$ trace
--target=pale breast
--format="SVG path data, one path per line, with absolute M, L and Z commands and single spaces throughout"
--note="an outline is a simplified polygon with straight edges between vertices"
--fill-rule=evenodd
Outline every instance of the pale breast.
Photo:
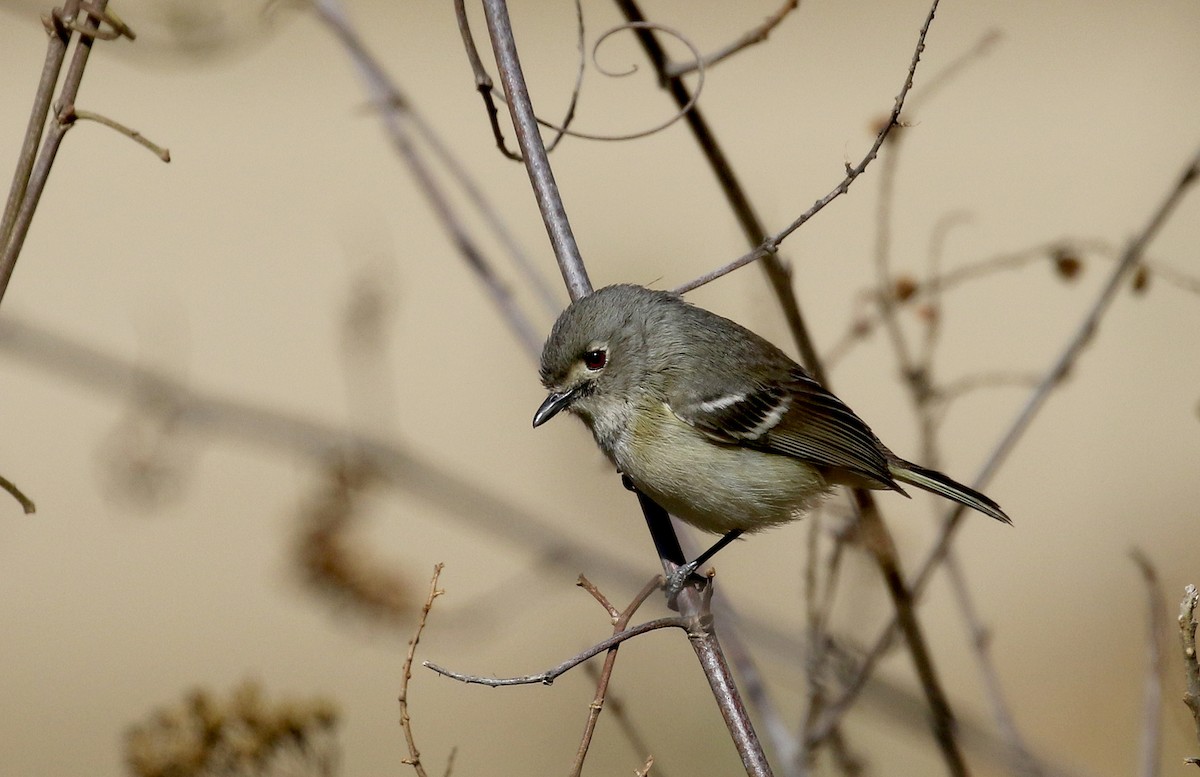
M 798 518 L 827 492 L 830 487 L 816 469 L 800 459 L 734 445 L 717 444 L 675 417 L 664 404 L 654 412 L 641 414 L 632 438 L 612 452 L 618 466 L 645 493 L 670 512 L 690 524 L 709 532 L 724 533 L 734 529 L 751 532 Z

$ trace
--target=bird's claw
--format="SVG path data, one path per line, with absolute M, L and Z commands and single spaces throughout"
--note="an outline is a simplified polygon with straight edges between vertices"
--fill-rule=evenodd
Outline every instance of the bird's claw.
M 677 567 L 666 579 L 665 587 L 668 601 L 673 601 L 681 591 L 689 582 L 691 578 L 695 577 L 697 581 L 703 582 L 703 578 L 701 578 L 695 574 L 699 564 L 699 559 Z

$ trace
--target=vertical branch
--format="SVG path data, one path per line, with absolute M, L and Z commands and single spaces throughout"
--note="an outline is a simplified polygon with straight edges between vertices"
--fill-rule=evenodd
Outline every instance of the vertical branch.
M 547 232 L 571 299 L 576 300 L 590 293 L 592 289 L 582 258 L 570 227 L 533 111 L 527 87 L 520 64 L 505 0 L 484 0 L 486 19 L 499 72 L 522 155 Z
M 64 60 L 71 33 L 60 23 L 57 17 L 50 15 L 43 20 L 49 38 L 45 62 L 35 95 L 33 107 L 27 127 L 0 227 L 0 247 L 7 244 L 21 203 L 23 202 L 36 156 L 37 148 L 44 130 L 55 86 Z M 64 17 L 73 18 L 78 12 L 80 0 L 67 0 L 62 11 Z
M 1156 570 L 1146 555 L 1136 548 L 1131 553 L 1132 559 L 1138 567 L 1146 584 L 1147 602 L 1147 662 L 1143 701 L 1142 728 L 1138 773 L 1139 777 L 1158 777 L 1160 770 L 1160 751 L 1162 707 L 1162 678 L 1163 636 L 1166 631 L 1164 597 Z
M 40 153 L 30 169 L 27 187 L 14 216 L 11 230 L 6 236 L 0 256 L 0 301 L 3 298 L 44 188 L 62 141 L 73 122 L 70 118 L 99 24 L 98 18 L 105 10 L 108 0 L 95 0 L 82 20 L 54 16 L 55 35 L 70 35 L 60 27 L 65 23 L 78 29 L 79 37 L 59 97 L 54 106 L 56 114 L 51 123 Z M 56 46 L 52 38 L 47 58 L 47 66 L 57 57 Z M 41 84 L 38 93 L 39 100 L 44 99 Z M 77 0 L 73 4 L 77 12 L 80 4 Z
M 590 280 L 571 231 L 539 131 L 518 57 L 505 0 L 484 0 L 485 13 L 498 68 L 522 154 L 558 262 L 572 301 L 591 293 Z M 682 616 L 689 620 L 689 639 L 697 655 L 748 774 L 752 777 L 769 777 L 772 773 L 750 721 L 715 633 L 710 605 L 712 588 L 711 583 L 700 586 L 685 586 L 674 601 Z M 665 510 L 643 495 L 637 493 L 666 571 L 669 575 L 676 563 L 683 563 L 683 556 Z
M 1178 620 L 1181 635 L 1186 681 L 1186 686 L 1183 701 L 1192 713 L 1196 730 L 1197 739 L 1200 743 L 1200 665 L 1198 661 L 1196 635 L 1197 629 L 1196 609 L 1200 603 L 1200 594 L 1195 585 L 1188 584 L 1185 589 L 1185 594 L 1181 604 Z M 1200 757 L 1193 757 L 1186 760 L 1200 766 Z

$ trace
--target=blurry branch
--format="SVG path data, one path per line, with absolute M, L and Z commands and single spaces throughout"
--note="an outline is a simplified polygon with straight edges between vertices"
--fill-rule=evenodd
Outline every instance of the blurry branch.
M 627 713 L 623 699 L 609 689 L 606 693 L 605 706 L 609 713 L 609 719 L 614 721 L 628 741 L 632 749 L 638 753 L 649 753 L 650 748 L 643 738 L 638 728 Z M 590 663 L 585 663 L 583 667 L 589 678 L 598 681 L 600 672 Z M 657 777 L 666 777 L 666 771 L 660 768 L 655 773 Z M 648 756 L 644 769 L 648 769 L 653 760 L 653 756 Z
M 991 656 L 991 633 L 980 620 L 970 595 L 969 582 L 956 554 L 950 554 L 945 561 L 951 589 L 969 633 L 969 643 L 975 658 L 983 684 L 984 694 L 1000 737 L 1005 746 L 1005 759 L 1013 773 L 1025 777 L 1044 777 L 1046 770 L 1034 755 L 1017 726 L 1015 718 L 1005 698 L 998 673 Z
M 895 276 L 886 289 L 875 286 L 860 293 L 856 302 L 857 310 L 847 329 L 822 358 L 827 366 L 840 362 L 859 343 L 871 336 L 882 321 L 884 302 L 880 299 L 886 294 L 895 310 L 910 309 L 921 319 L 931 319 L 930 330 L 940 325 L 939 300 L 942 294 L 963 285 L 988 279 L 998 274 L 1043 264 L 1049 265 L 1056 276 L 1067 283 L 1077 280 L 1084 271 L 1091 256 L 1107 261 L 1119 261 L 1124 250 L 1103 239 L 1064 236 L 1022 248 L 994 254 L 944 270 L 935 266 L 921 282 L 907 275 Z M 1160 279 L 1168 285 L 1186 293 L 1200 295 L 1200 279 L 1161 261 L 1142 257 L 1131 279 L 1131 288 L 1136 292 L 1144 292 L 1153 279 Z M 949 392 L 951 387 L 945 387 L 941 393 Z
M 4 296 L 62 141 L 77 118 L 90 118 L 102 121 L 149 147 L 156 148 L 137 133 L 107 119 L 100 119 L 96 114 L 77 111 L 75 103 L 94 40 L 135 36 L 115 15 L 106 12 L 107 0 L 82 3 L 78 0 L 68 0 L 62 9 L 55 9 L 42 19 L 49 39 L 46 57 L 0 227 L 0 301 Z M 73 32 L 79 36 L 51 116 L 52 98 Z M 160 157 L 169 162 L 169 154 L 159 148 Z M 109 23 L 111 31 L 100 31 L 101 23 Z M 46 133 L 40 154 L 36 149 Z
M 1129 243 L 1100 292 L 1054 362 L 1044 375 L 971 484 L 976 490 L 984 488 L 1026 431 L 1052 392 L 1072 369 L 1093 337 L 1126 276 L 1136 268 L 1147 246 L 1200 175 L 1200 151 L 1198 151 L 1175 181 L 1165 198 L 1154 210 L 1145 226 Z M 841 698 L 828 707 L 818 723 L 808 734 L 810 740 L 819 740 L 828 734 L 852 704 L 878 660 L 891 642 L 896 624 L 894 620 L 884 627 L 867 656 L 856 679 L 848 685 Z M 915 595 L 919 595 L 948 551 L 966 508 L 957 506 L 948 510 L 936 541 L 923 560 L 910 584 Z
M 466 227 L 458 217 L 435 177 L 414 145 L 409 129 L 413 114 L 409 101 L 390 80 L 379 64 L 367 51 L 364 43 L 350 24 L 340 0 L 312 0 L 312 5 L 318 16 L 336 35 L 354 62 L 374 104 L 378 109 L 388 137 L 416 180 L 418 186 L 451 241 L 481 282 L 528 354 L 535 358 L 540 351 L 541 337 L 520 308 L 511 292 L 495 272 L 484 252 L 471 237 Z M 490 212 L 481 197 L 474 202 L 485 212 Z M 521 257 L 519 250 L 513 257 Z M 493 218 L 492 223 L 498 223 L 498 218 Z
M 125 736 L 125 760 L 130 773 L 138 777 L 268 777 L 275 775 L 331 777 L 336 773 L 339 751 L 336 739 L 337 711 L 326 699 L 266 701 L 259 686 L 249 680 L 233 691 L 227 700 L 217 699 L 201 689 L 191 692 L 182 704 L 153 711 L 146 722 L 129 728 Z
M 684 63 L 672 63 L 667 66 L 666 73 L 670 78 L 678 78 L 695 71 L 701 71 L 749 47 L 766 41 L 769 35 L 799 4 L 799 0 L 785 0 L 782 6 L 759 25 L 746 32 L 735 41 L 707 55 L 696 57 L 695 61 Z
M 608 652 L 597 680 L 596 692 L 590 705 L 584 732 L 569 777 L 580 777 L 597 722 L 606 700 L 608 687 L 616 661 L 618 646 L 614 646 Z M 614 635 L 626 630 L 633 616 L 648 597 L 663 586 L 664 580 L 660 575 L 651 579 L 622 611 L 617 611 L 604 595 L 584 576 L 580 574 L 577 584 L 589 592 L 601 606 L 605 608 L 612 622 Z
M 1198 742 L 1200 742 L 1200 658 L 1198 658 L 1196 637 L 1197 629 L 1196 611 L 1200 601 L 1200 594 L 1195 585 L 1190 584 L 1186 586 L 1178 620 L 1180 630 L 1186 682 L 1183 700 L 1193 716 Z M 1200 766 L 1200 757 L 1190 757 L 1186 761 Z
M 1134 548 L 1131 552 L 1132 559 L 1139 569 L 1146 585 L 1147 601 L 1147 619 L 1146 644 L 1147 660 L 1141 720 L 1142 728 L 1138 777 L 1158 777 L 1160 770 L 1160 762 L 1164 636 L 1167 630 L 1165 612 L 1166 602 L 1156 570 L 1149 559 L 1140 549 Z
M 484 5 L 491 42 L 521 153 L 548 236 L 566 286 L 572 301 L 587 295 L 593 290 L 567 217 L 540 133 L 518 56 L 504 0 L 485 0 Z
M 881 161 L 877 202 L 874 260 L 876 275 L 876 299 L 880 318 L 887 334 L 918 422 L 922 461 L 925 466 L 939 467 L 939 459 L 936 432 L 948 404 L 954 397 L 938 385 L 934 376 L 934 357 L 942 320 L 941 296 L 935 288 L 919 319 L 925 326 L 923 342 L 920 347 L 911 347 L 897 316 L 896 301 L 911 296 L 915 283 L 905 278 L 894 279 L 891 264 L 892 242 L 892 211 L 896 201 L 896 178 L 906 131 L 903 127 L 889 136 L 890 148 Z M 952 551 L 948 551 L 946 561 L 949 582 L 961 615 L 969 632 L 969 640 L 983 684 L 986 699 L 1001 737 L 1008 745 L 1007 759 L 1017 774 L 1040 777 L 1043 771 L 1023 737 L 1005 698 L 989 649 L 990 638 L 977 615 L 966 576 Z M 908 104 L 909 113 L 921 102 L 930 99 L 974 62 L 986 54 L 999 37 L 994 31 L 988 31 L 970 49 L 930 76 L 926 85 Z M 929 254 L 929 275 L 934 278 L 939 272 L 945 234 L 958 219 L 940 224 Z M 956 389 L 960 392 L 973 384 L 960 381 Z M 887 122 L 896 123 L 894 115 Z
M 891 264 L 891 243 L 892 209 L 896 200 L 895 194 L 896 176 L 906 131 L 902 125 L 899 131 L 891 133 L 887 139 L 890 144 L 889 153 L 880 161 L 879 188 L 877 203 L 874 255 L 877 291 L 876 298 L 882 323 L 891 343 L 901 373 L 906 379 L 914 405 L 924 421 L 924 436 L 929 444 L 929 426 L 923 404 L 928 395 L 925 390 L 932 368 L 933 344 L 939 330 L 940 299 L 935 290 L 929 306 L 930 314 L 926 318 L 928 337 L 924 360 L 918 362 L 913 356 L 896 316 L 896 298 L 903 295 L 890 293 L 899 285 L 893 283 Z M 926 101 L 964 72 L 968 66 L 984 56 L 999 38 L 995 31 L 989 31 L 969 50 L 932 75 L 925 86 L 908 105 L 909 115 L 921 101 Z M 932 251 L 930 257 L 930 275 L 936 275 L 940 261 L 940 251 Z M 897 124 L 898 116 L 894 114 L 883 126 Z M 924 463 L 929 466 L 936 466 L 929 457 Z
M 430 581 L 429 592 L 421 611 L 418 623 L 413 636 L 409 641 L 406 655 L 402 670 L 401 683 L 398 699 L 400 710 L 400 725 L 405 738 L 408 755 L 402 762 L 412 766 L 418 777 L 427 777 L 412 731 L 408 703 L 408 695 L 409 683 L 412 677 L 411 671 L 417 647 L 435 599 L 445 592 L 436 586 L 440 575 L 445 565 L 439 562 L 435 567 Z M 450 774 L 448 765 L 446 775 Z
M 411 586 L 391 570 L 390 566 L 371 559 L 365 548 L 356 547 L 351 529 L 358 520 L 361 495 L 378 476 L 368 466 L 351 460 L 329 465 L 320 490 L 300 512 L 301 532 L 295 557 L 307 584 L 315 590 L 328 595 L 340 605 L 348 605 L 369 617 L 396 624 L 411 614 L 413 607 Z
M 35 503 L 20 490 L 16 485 L 6 478 L 0 475 L 0 488 L 9 493 L 21 506 L 25 514 L 31 514 L 36 512 L 36 508 Z

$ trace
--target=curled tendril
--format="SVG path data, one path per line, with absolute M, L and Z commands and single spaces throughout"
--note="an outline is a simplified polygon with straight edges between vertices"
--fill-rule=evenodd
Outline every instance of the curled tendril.
M 703 65 L 697 67 L 697 83 L 691 98 L 683 107 L 667 120 L 648 129 L 621 135 L 605 135 L 588 133 L 561 127 L 540 118 L 536 119 L 539 125 L 565 135 L 586 140 L 605 141 L 626 141 L 646 137 L 662 131 L 682 118 L 697 102 L 703 90 L 705 78 L 705 69 Z M 695 60 L 702 61 L 702 55 L 698 48 L 681 33 L 673 28 L 658 23 L 642 21 L 628 23 L 611 28 L 598 37 L 592 49 L 592 60 L 599 72 L 610 77 L 625 77 L 638 71 L 637 65 L 632 65 L 628 71 L 619 72 L 607 70 L 600 65 L 597 59 L 598 48 L 613 34 L 629 29 L 647 29 L 660 31 L 677 39 L 689 49 Z

